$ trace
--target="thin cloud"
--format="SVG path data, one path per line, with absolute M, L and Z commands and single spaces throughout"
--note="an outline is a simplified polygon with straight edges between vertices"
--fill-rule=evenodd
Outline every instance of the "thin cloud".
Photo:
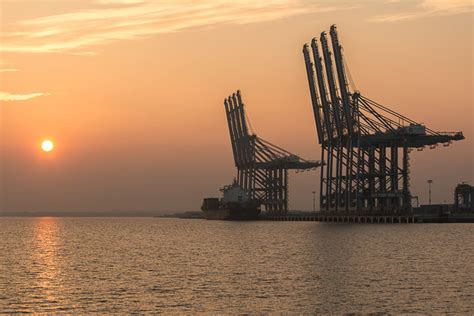
M 48 93 L 40 93 L 20 94 L 14 94 L 6 92 L 1 92 L 0 90 L 0 102 L 15 101 L 22 101 L 31 99 L 42 96 L 46 96 L 50 94 Z
M 134 4 L 147 2 L 144 0 L 98 0 L 98 3 L 103 4 Z
M 1 37 L 2 43 L 1 50 L 5 52 L 46 53 L 65 52 L 75 54 L 92 54 L 98 46 L 122 40 L 130 40 L 206 26 L 222 24 L 242 24 L 269 21 L 307 13 L 320 12 L 325 12 L 338 9 L 347 9 L 347 6 L 333 7 L 306 3 L 302 0 L 280 0 L 274 1 L 252 0 L 231 1 L 213 0 L 193 1 L 189 0 L 167 1 L 137 0 L 96 0 L 94 9 L 85 10 L 21 21 L 11 32 L 4 31 Z
M 442 16 L 455 15 L 457 14 L 474 12 L 474 1 L 470 0 L 423 0 L 419 2 L 415 2 L 415 4 L 411 10 L 391 14 L 377 15 L 369 20 L 373 22 L 395 22 L 405 20 L 409 20 L 437 16 Z M 405 4 L 410 3 L 414 3 L 412 0 L 408 1 L 398 1 L 390 0 L 387 2 Z
M 16 72 L 20 70 L 12 67 L 6 60 L 1 57 L 0 58 L 0 73 L 7 72 Z

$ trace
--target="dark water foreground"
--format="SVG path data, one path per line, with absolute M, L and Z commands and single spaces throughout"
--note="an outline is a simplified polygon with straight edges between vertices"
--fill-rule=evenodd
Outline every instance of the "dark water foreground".
M 83 312 L 191 312 L 238 313 L 255 312 L 376 312 L 411 313 L 474 312 L 474 224 L 381 225 L 361 224 L 338 224 L 311 222 L 238 222 L 145 218 L 0 218 L 0 313 L 19 312 Z

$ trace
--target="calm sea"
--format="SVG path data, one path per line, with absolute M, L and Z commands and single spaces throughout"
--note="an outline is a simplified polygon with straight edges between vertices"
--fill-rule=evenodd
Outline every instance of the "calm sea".
M 21 312 L 59 313 L 130 312 L 167 312 L 250 313 L 254 312 L 329 313 L 385 312 L 390 313 L 474 313 L 474 224 L 375 224 L 359 225 L 306 222 L 236 222 L 143 218 L 0 218 L 0 313 Z

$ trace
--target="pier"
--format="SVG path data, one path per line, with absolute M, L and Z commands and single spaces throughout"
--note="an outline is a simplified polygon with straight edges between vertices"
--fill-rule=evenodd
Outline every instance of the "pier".
M 303 221 L 337 223 L 353 223 L 376 224 L 399 224 L 432 223 L 474 223 L 474 214 L 427 214 L 399 215 L 327 215 L 311 213 L 306 214 L 300 213 L 298 214 L 274 215 L 262 215 L 260 220 L 267 221 Z
M 416 218 L 414 215 L 408 216 L 372 216 L 350 215 L 329 215 L 311 214 L 307 215 L 297 214 L 289 214 L 285 215 L 263 215 L 260 220 L 273 221 L 309 221 L 322 222 L 345 223 L 381 223 L 385 224 L 392 223 L 416 223 Z

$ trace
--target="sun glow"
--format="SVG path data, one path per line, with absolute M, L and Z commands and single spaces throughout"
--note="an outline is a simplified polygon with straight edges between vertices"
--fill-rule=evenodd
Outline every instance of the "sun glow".
M 45 152 L 49 152 L 53 150 L 54 148 L 54 143 L 50 140 L 44 140 L 41 145 L 41 149 Z

